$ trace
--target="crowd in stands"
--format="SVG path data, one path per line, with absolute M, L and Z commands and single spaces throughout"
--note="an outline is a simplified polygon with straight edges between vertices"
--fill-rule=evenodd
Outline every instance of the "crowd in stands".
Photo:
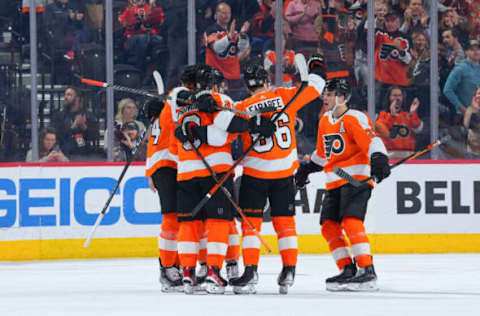
M 430 35 L 430 0 L 375 0 L 375 35 L 376 129 L 394 158 L 401 158 L 430 143 L 430 105 L 439 108 L 441 132 L 457 135 L 458 147 L 448 151 L 448 158 L 480 158 L 480 0 L 438 0 L 439 68 L 439 100 L 430 101 Z M 284 84 L 288 86 L 298 84 L 299 78 L 292 60 L 296 52 L 307 55 L 320 51 L 326 59 L 327 79 L 344 78 L 353 86 L 352 106 L 364 112 L 367 108 L 368 67 L 367 62 L 367 0 L 284 0 L 283 17 L 275 15 L 275 0 L 197 0 L 196 5 L 196 18 L 197 62 L 209 64 L 221 70 L 227 80 L 226 92 L 235 100 L 242 100 L 247 94 L 242 77 L 242 65 L 247 61 L 255 60 L 264 65 L 273 80 L 276 67 L 282 67 Z M 115 69 L 126 69 L 119 65 L 129 65 L 141 73 L 142 81 L 135 88 L 153 86 L 152 71 L 158 69 L 165 80 L 166 89 L 174 88 L 187 61 L 187 0 L 116 0 L 115 5 Z M 77 83 L 71 73 L 74 64 L 93 64 L 93 60 L 82 58 L 78 52 L 95 44 L 98 54 L 104 54 L 103 45 L 104 3 L 100 0 L 50 0 L 41 2 L 45 5 L 41 16 L 42 40 L 45 47 L 55 46 L 50 50 L 57 62 L 58 82 L 71 85 Z M 51 125 L 57 132 L 47 129 L 42 133 L 41 148 L 42 161 L 86 160 L 93 146 L 99 146 L 99 127 L 91 108 L 84 108 L 77 89 L 72 87 L 65 91 L 63 109 L 53 117 Z M 125 160 L 132 145 L 146 127 L 138 113 L 143 100 L 134 95 L 123 96 L 115 102 L 117 108 L 114 151 L 115 161 Z M 315 100 L 300 112 L 297 122 L 300 153 L 311 152 L 316 142 L 316 129 L 322 109 L 322 100 Z M 275 20 L 279 18 L 283 19 L 282 40 L 283 56 L 275 56 Z M 54 158 L 50 158 L 47 135 L 50 139 L 55 135 L 61 149 Z M 139 150 L 134 159 L 143 160 L 146 152 Z M 107 149 L 106 133 L 101 148 Z

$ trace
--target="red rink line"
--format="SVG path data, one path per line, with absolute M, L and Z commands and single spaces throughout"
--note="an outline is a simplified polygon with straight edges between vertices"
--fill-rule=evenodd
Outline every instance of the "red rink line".
M 56 167 L 54 168 L 63 167 L 113 167 L 124 166 L 126 162 L 79 162 L 57 163 L 35 163 L 15 162 L 10 163 L 0 163 L 0 168 L 27 167 Z M 434 164 L 480 164 L 480 160 L 473 160 L 469 159 L 461 160 L 436 160 L 419 159 L 415 160 L 409 161 L 404 164 Z M 134 166 L 145 166 L 145 162 L 132 162 L 131 165 Z M 390 163 L 394 163 L 399 160 L 390 160 Z

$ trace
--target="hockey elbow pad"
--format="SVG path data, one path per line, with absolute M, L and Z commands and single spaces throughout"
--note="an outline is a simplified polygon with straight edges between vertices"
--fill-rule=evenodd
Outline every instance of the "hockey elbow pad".
M 217 107 L 218 107 L 217 103 L 210 92 L 206 91 L 201 91 L 194 96 L 195 99 L 194 99 L 199 111 L 209 113 L 213 113 L 217 111 Z
M 195 102 L 195 97 L 194 93 L 188 90 L 183 90 L 177 93 L 177 105 L 182 106 L 190 105 Z
M 384 154 L 380 152 L 373 152 L 370 158 L 371 168 L 371 176 L 375 178 L 376 182 L 379 183 L 390 175 L 391 170 L 390 172 L 391 166 L 390 168 L 388 157 Z

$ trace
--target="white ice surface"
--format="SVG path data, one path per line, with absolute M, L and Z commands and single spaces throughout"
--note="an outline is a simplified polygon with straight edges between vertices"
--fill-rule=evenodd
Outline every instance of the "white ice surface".
M 160 292 L 156 259 L 129 259 L 31 262 L 23 263 L 6 262 L 0 263 L 0 315 L 33 315 L 37 316 L 56 315 L 113 315 L 117 316 L 164 315 L 170 316 L 179 315 L 248 315 L 328 315 L 336 316 L 345 315 L 370 315 L 393 316 L 400 315 L 469 316 L 480 315 L 480 254 L 444 254 L 438 255 L 378 255 L 374 258 L 379 281 L 380 291 L 375 293 L 331 293 L 324 290 L 324 279 L 337 273 L 329 255 L 309 256 L 300 256 L 295 283 L 287 296 L 277 294 L 276 278 L 280 268 L 280 258 L 276 256 L 262 256 L 259 268 L 260 277 L 257 295 L 245 296 L 234 295 L 229 288 L 224 296 L 203 295 L 165 294 Z

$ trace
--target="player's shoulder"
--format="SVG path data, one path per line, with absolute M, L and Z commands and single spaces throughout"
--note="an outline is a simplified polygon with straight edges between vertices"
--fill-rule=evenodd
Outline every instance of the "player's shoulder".
M 361 125 L 362 127 L 367 128 L 371 125 L 369 124 L 370 120 L 369 118 L 364 112 L 352 109 L 350 109 L 346 112 L 344 116 L 344 120 L 353 123 L 357 123 Z
M 213 99 L 219 104 L 224 107 L 228 107 L 231 108 L 234 106 L 234 102 L 231 98 L 231 97 L 225 94 L 212 92 L 212 95 Z

